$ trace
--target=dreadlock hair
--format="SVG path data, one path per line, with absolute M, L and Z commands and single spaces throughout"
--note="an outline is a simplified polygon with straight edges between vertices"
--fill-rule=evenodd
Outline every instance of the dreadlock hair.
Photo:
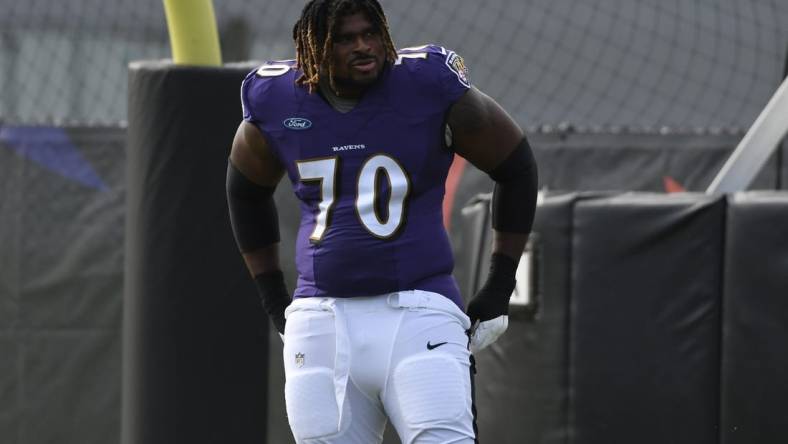
M 334 80 L 333 55 L 333 38 L 341 18 L 362 11 L 381 35 L 386 52 L 386 59 L 392 63 L 396 58 L 396 50 L 389 32 L 387 20 L 382 8 L 377 0 L 311 0 L 306 4 L 299 19 L 293 27 L 293 37 L 296 49 L 296 63 L 303 73 L 295 82 L 300 85 L 306 85 L 311 93 L 316 89 L 320 81 L 321 71 L 327 73 L 331 88 L 336 91 L 336 86 Z

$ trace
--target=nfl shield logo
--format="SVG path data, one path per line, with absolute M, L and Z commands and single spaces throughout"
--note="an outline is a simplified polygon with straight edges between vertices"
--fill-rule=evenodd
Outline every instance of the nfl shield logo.
M 304 354 L 302 353 L 296 353 L 295 358 L 295 362 L 296 366 L 300 368 L 304 366 Z

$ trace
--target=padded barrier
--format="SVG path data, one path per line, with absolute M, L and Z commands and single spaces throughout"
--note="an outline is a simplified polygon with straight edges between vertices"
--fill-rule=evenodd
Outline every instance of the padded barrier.
M 575 434 L 569 442 L 577 444 L 620 443 L 657 444 L 702 444 L 719 442 L 719 321 L 725 199 L 695 194 L 669 195 L 625 194 L 608 198 L 582 202 L 576 206 L 573 244 L 571 360 L 570 381 L 573 395 L 570 402 L 570 426 Z
M 788 192 L 759 192 L 733 195 L 730 199 L 727 219 L 723 331 L 722 386 L 722 415 L 721 444 L 784 444 L 788 439 L 788 415 L 785 408 L 785 401 L 788 397 L 788 289 Z
M 567 441 L 568 397 L 568 347 L 572 213 L 577 201 L 592 195 L 566 194 L 547 194 L 539 203 L 533 229 L 539 240 L 538 248 L 537 287 L 543 295 L 535 321 L 512 313 L 507 332 L 495 343 L 477 355 L 476 398 L 480 442 L 508 443 L 515 444 L 526 443 L 563 444 Z M 473 199 L 463 210 L 465 218 L 463 226 L 473 227 L 473 234 L 484 230 L 485 236 L 468 237 L 467 249 L 457 253 L 459 258 L 474 257 L 474 264 L 465 268 L 478 271 L 476 279 L 463 281 L 463 295 L 469 299 L 487 276 L 491 237 L 489 221 L 489 194 Z
M 788 141 L 783 141 L 779 154 L 778 159 L 779 170 L 778 183 L 777 189 L 788 190 Z
M 459 232 L 459 236 L 453 243 L 455 258 L 455 264 L 454 275 L 460 289 L 463 301 L 466 306 L 470 298 L 481 285 L 482 266 L 485 260 L 489 262 L 489 258 L 484 258 L 485 254 L 489 257 L 491 238 L 491 219 L 490 208 L 492 193 L 478 194 L 469 200 L 461 210 L 461 223 L 456 224 L 455 231 Z
M 122 444 L 147 444 L 265 442 L 269 328 L 252 283 L 246 271 L 231 234 L 225 196 L 226 163 L 233 136 L 242 117 L 238 97 L 241 80 L 251 67 L 221 68 L 176 67 L 165 62 L 132 63 L 129 72 L 129 118 L 127 164 L 127 209 L 124 308 L 124 352 Z

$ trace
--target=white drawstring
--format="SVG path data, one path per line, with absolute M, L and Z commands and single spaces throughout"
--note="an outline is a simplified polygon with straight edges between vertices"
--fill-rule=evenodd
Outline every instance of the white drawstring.
M 335 319 L 335 352 L 334 375 L 334 385 L 336 401 L 339 413 L 338 422 L 338 430 L 341 430 L 343 415 L 343 409 L 349 376 L 350 358 L 350 342 L 348 332 L 347 322 L 345 318 L 343 307 L 337 310 L 336 304 L 342 301 L 332 300 L 325 300 L 325 304 L 333 312 Z M 321 306 L 325 305 L 321 303 Z

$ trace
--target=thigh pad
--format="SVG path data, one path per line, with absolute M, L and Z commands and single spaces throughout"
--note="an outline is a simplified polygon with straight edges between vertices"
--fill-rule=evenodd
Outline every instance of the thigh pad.
M 403 419 L 409 426 L 426 425 L 454 421 L 463 415 L 470 396 L 467 392 L 469 384 L 466 380 L 470 377 L 467 369 L 464 370 L 454 357 L 446 353 L 434 352 L 425 352 L 406 358 L 396 368 L 393 374 L 392 381 Z
M 332 369 L 319 367 L 294 372 L 287 377 L 285 388 L 285 395 L 288 419 L 293 433 L 300 440 L 328 437 L 337 434 L 340 430 L 339 415 L 334 386 L 333 373 Z

